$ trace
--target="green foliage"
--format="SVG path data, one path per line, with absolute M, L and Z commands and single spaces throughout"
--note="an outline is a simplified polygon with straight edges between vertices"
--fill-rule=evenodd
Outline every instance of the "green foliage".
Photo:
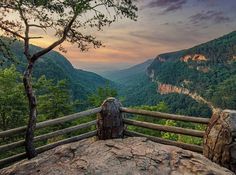
M 22 82 L 22 77 L 20 72 L 16 70 L 15 65 L 8 68 L 0 69 L 0 131 L 18 127 L 26 125 L 27 115 L 28 112 L 27 107 L 27 103 Z M 72 97 L 71 92 L 68 88 L 68 84 L 66 80 L 55 81 L 51 79 L 47 79 L 44 75 L 37 80 L 34 80 L 34 86 L 39 101 L 38 110 L 38 122 L 59 117 L 67 115 L 76 112 L 75 108 L 78 102 L 73 100 Z M 95 116 L 88 117 L 76 120 L 72 122 L 66 122 L 62 124 L 37 130 L 35 134 L 36 136 L 50 132 L 67 127 L 73 126 L 82 123 L 90 121 L 95 119 Z M 47 143 L 83 133 L 95 129 L 95 127 L 90 127 L 90 128 L 82 130 L 65 135 L 39 142 L 36 143 L 36 146 L 41 146 Z M 24 135 L 17 135 L 16 137 L 6 138 L 0 138 L 1 145 L 24 139 Z M 11 151 L 4 153 L 6 152 L 0 154 L 0 158 L 7 157 L 25 150 L 22 148 L 18 148 Z
M 154 106 L 142 105 L 144 106 L 139 106 L 133 107 L 137 109 L 142 109 L 151 111 L 168 112 L 168 107 L 164 102 L 160 102 L 160 103 Z M 130 115 L 126 116 L 129 117 L 135 120 L 141 121 L 148 122 L 156 124 L 165 124 L 165 120 L 161 119 L 139 115 L 133 115 L 129 116 Z M 160 131 L 156 131 L 149 129 L 133 126 L 128 126 L 128 129 L 134 131 L 142 133 L 148 135 L 156 136 L 157 137 L 161 137 L 161 133 Z
M 195 92 L 200 95 L 215 106 L 223 109 L 228 108 L 235 109 L 235 102 L 236 96 L 234 86 L 235 88 L 236 63 L 234 58 L 236 54 L 236 30 L 234 32 L 219 38 L 203 44 L 194 47 L 187 50 L 183 50 L 178 52 L 162 54 L 158 56 L 148 68 L 149 74 L 154 72 L 154 79 L 159 82 L 173 85 L 189 89 L 191 92 Z M 208 59 L 205 61 L 196 61 L 190 60 L 186 63 L 181 61 L 180 58 L 186 55 L 193 55 L 195 54 L 200 54 L 204 55 Z M 176 99 L 172 102 L 181 104 L 180 100 L 175 101 Z M 172 109 L 172 104 L 168 104 Z M 162 60 L 158 59 L 162 57 Z M 189 110 L 189 107 L 186 108 Z
M 170 140 L 178 141 L 191 144 L 201 145 L 202 143 L 202 139 L 195 137 L 178 134 L 166 132 L 158 131 L 153 130 L 135 126 L 128 126 L 128 129 L 132 131 L 134 131 L 148 135 L 159 137 Z M 201 124 L 197 124 L 188 122 L 176 121 L 172 120 L 160 119 L 144 116 L 136 115 L 132 116 L 127 116 L 135 120 L 147 122 L 151 123 L 158 124 L 166 126 L 172 126 L 192 129 L 205 131 L 205 126 Z M 135 108 L 140 109 L 142 109 L 151 111 L 166 112 L 168 113 L 168 107 L 164 102 L 160 102 L 158 105 L 154 106 L 140 106 Z
M 153 106 L 161 102 L 165 102 L 168 105 L 170 113 L 186 115 L 194 116 L 209 117 L 211 116 L 211 109 L 207 106 L 205 104 L 199 103 L 194 100 L 190 97 L 185 95 L 179 94 L 173 94 L 161 95 L 161 94 L 157 92 L 157 85 L 156 83 L 151 81 L 145 73 L 141 73 L 131 79 L 126 79 L 127 83 L 117 86 L 119 96 L 124 97 L 125 97 L 125 99 L 123 103 L 124 106 L 140 106 L 144 104 L 151 106 Z
M 24 94 L 24 90 L 21 73 L 16 70 L 15 66 L 12 65 L 10 68 L 0 69 L 0 123 L 0 130 L 4 130 L 21 126 L 26 124 L 27 108 L 27 103 L 26 98 Z M 76 112 L 75 108 L 78 102 L 77 101 L 73 101 L 71 93 L 68 88 L 68 84 L 66 80 L 62 80 L 56 82 L 43 76 L 42 75 L 34 84 L 39 101 L 38 110 L 39 117 L 38 118 L 38 122 L 41 121 L 55 118 L 70 114 Z
M 13 40 L 7 40 L 6 38 L 2 37 L 0 37 L 0 57 L 2 57 L 2 59 L 0 59 L 0 67 L 4 65 L 2 64 L 6 64 L 4 63 L 8 61 L 11 60 L 9 61 L 14 61 L 14 55 L 11 51 L 10 46 L 13 42 Z
M 236 103 L 236 75 L 234 75 L 224 80 L 220 83 L 217 85 L 212 86 L 207 90 L 207 94 L 211 99 L 212 102 L 218 106 L 219 106 L 224 109 L 228 108 L 231 109 L 235 109 Z
M 47 80 L 45 76 L 41 76 L 38 80 L 36 84 L 37 89 L 36 93 L 38 97 L 38 115 L 39 121 L 43 120 L 52 119 L 67 115 L 72 113 L 75 112 L 75 104 L 72 100 L 70 91 L 68 89 L 68 85 L 66 81 L 64 80 L 59 81 L 55 83 L 51 80 Z
M 234 31 L 222 37 L 221 37 L 203 44 L 196 46 L 190 49 L 186 50 L 185 54 L 191 54 L 200 53 L 207 56 L 208 60 L 208 61 L 204 64 L 208 66 L 215 65 L 225 63 L 232 61 L 233 56 L 236 54 L 236 31 Z
M 21 82 L 22 77 L 20 73 L 15 70 L 17 69 L 13 66 L 10 67 L 5 69 L 0 69 L 0 130 L 6 130 L 12 128 L 18 127 L 23 125 L 27 122 L 25 121 L 25 117 L 27 113 L 27 105 L 26 98 L 24 94 L 24 90 L 23 85 Z
M 101 105 L 103 101 L 109 97 L 117 97 L 117 91 L 110 86 L 109 83 L 105 83 L 107 84 L 103 87 L 98 87 L 97 92 L 89 96 L 88 99 L 89 104 L 93 106 L 97 106 L 96 107 Z
M 46 55 L 35 64 L 35 68 L 33 74 L 34 79 L 39 79 L 43 75 L 45 75 L 46 79 L 50 79 L 56 82 L 62 80 L 67 80 L 67 87 L 71 94 L 73 100 L 78 100 L 81 102 L 87 100 L 88 96 L 96 92 L 97 88 L 105 85 L 108 80 L 94 73 L 74 68 L 70 62 L 63 56 L 55 51 L 52 51 Z M 16 42 L 10 46 L 13 52 L 18 57 L 14 60 L 20 64 L 16 65 L 17 70 L 23 73 L 25 69 L 26 61 L 25 62 L 23 51 L 19 48 L 22 48 L 22 42 Z M 80 105 L 77 105 L 77 110 L 83 110 L 88 107 L 88 103 L 80 103 Z M 3 65 L 3 69 L 8 67 L 13 63 L 8 60 Z M 41 50 L 41 48 L 31 45 L 31 50 Z M 114 88 L 114 83 L 109 82 L 110 86 Z M 0 54 L 0 63 L 2 59 L 3 61 L 3 56 L 2 58 Z

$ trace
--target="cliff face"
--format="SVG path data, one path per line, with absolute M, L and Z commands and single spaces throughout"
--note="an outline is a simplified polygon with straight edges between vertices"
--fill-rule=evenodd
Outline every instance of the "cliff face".
M 160 94 L 164 94 L 175 93 L 187 95 L 189 96 L 198 102 L 207 104 L 212 110 L 214 112 L 218 110 L 212 105 L 212 104 L 196 93 L 195 92 L 193 93 L 188 90 L 188 89 L 181 87 L 176 86 L 169 84 L 158 83 L 158 87 L 157 89 Z
M 180 60 L 184 62 L 193 61 L 197 61 L 198 62 L 203 61 L 207 61 L 207 60 L 206 56 L 205 56 L 201 54 L 196 54 L 192 55 L 186 55 L 180 58 Z
M 16 175 L 27 175 L 31 174 L 36 175 L 50 175 L 54 174 L 59 175 L 92 174 L 107 175 L 115 174 L 118 175 L 130 174 L 128 175 L 149 175 L 153 174 L 164 175 L 211 175 L 233 175 L 234 173 L 210 161 L 202 155 L 181 149 L 182 148 L 155 143 L 144 138 L 134 137 L 123 139 L 105 140 L 96 141 L 93 139 L 89 139 L 61 146 L 46 152 L 31 160 L 30 161 L 26 160 L 20 162 L 7 168 L 0 170 L 1 175 L 13 174 Z

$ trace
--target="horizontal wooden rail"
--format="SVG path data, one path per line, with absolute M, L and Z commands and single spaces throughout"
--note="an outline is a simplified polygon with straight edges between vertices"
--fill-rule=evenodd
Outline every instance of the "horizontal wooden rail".
M 181 121 L 191 122 L 204 124 L 208 124 L 210 120 L 211 119 L 206 118 L 194 117 L 179 115 L 177 115 L 165 113 L 153 111 L 150 111 L 138 109 L 134 109 L 122 107 L 120 108 L 121 112 L 122 112 L 134 114 L 145 115 L 158 118 L 174 120 Z
M 202 146 L 188 144 L 180 142 L 164 139 L 148 135 L 143 134 L 136 132 L 126 130 L 124 133 L 126 136 L 130 136 L 145 137 L 155 142 L 163 144 L 175 146 L 185 149 L 196 152 L 201 153 L 203 152 L 203 150 Z
M 44 140 L 55 137 L 61 135 L 69 133 L 74 131 L 78 131 L 76 130 L 87 128 L 96 124 L 97 121 L 95 120 L 90 122 L 89 122 L 74 126 L 60 130 L 45 134 L 44 135 L 36 136 L 34 139 L 35 142 Z M 8 144 L 0 146 L 0 152 L 7 151 L 17 147 L 24 146 L 25 142 L 25 140 L 22 140 Z
M 102 109 L 103 108 L 100 107 L 96 108 L 88 110 L 74 114 L 58 118 L 50 120 L 49 120 L 42 122 L 36 124 L 36 129 L 38 129 L 54 125 L 59 124 L 70 121 L 77 119 L 81 117 L 83 117 L 99 113 Z M 0 137 L 6 137 L 11 136 L 15 134 L 19 134 L 20 133 L 25 132 L 25 131 L 27 127 L 25 126 L 17 128 L 16 128 L 9 130 L 0 132 Z
M 171 126 L 167 126 L 156 124 L 145 122 L 132 120 L 128 119 L 124 119 L 124 123 L 130 125 L 142 127 L 150 129 L 158 130 L 159 131 L 170 132 L 178 134 L 181 134 L 193 136 L 203 138 L 205 132 L 203 131 L 194 130 Z
M 49 150 L 58 146 L 69 143 L 78 141 L 87 138 L 91 137 L 96 136 L 97 132 L 96 130 L 94 131 L 93 131 L 83 134 L 66 139 L 50 144 L 40 147 L 36 149 L 37 153 L 41 153 L 45 151 Z M 0 167 L 2 167 L 6 165 L 23 159 L 26 158 L 26 153 L 21 153 L 16 155 L 0 160 Z

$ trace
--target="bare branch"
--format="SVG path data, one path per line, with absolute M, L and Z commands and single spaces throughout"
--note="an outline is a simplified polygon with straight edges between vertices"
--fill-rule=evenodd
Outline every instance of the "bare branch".
M 78 15 L 77 12 L 72 18 L 68 24 L 65 28 L 63 32 L 63 34 L 61 38 L 53 43 L 51 45 L 44 49 L 34 54 L 31 58 L 32 62 L 34 62 L 40 57 L 45 54 L 49 52 L 56 47 L 61 44 L 66 40 L 67 35 L 70 30 L 71 27 L 76 19 Z
M 32 24 L 28 24 L 29 27 L 34 27 L 43 29 L 48 28 L 52 26 L 52 24 L 50 25 L 42 25 Z
M 0 28 L 6 32 L 12 34 L 12 35 L 22 39 L 23 39 L 24 41 L 25 37 L 16 32 L 9 29 L 10 28 L 5 27 L 0 24 Z
M 31 39 L 40 39 L 44 38 L 40 36 L 38 37 L 29 37 L 29 41 Z

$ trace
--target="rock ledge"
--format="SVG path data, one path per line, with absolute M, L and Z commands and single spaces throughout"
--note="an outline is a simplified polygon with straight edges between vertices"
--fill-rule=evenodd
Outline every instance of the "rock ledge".
M 130 137 L 125 139 L 104 140 L 97 141 L 93 138 L 61 146 L 41 154 L 37 157 L 29 161 L 28 160 L 24 160 L 4 169 L 0 170 L 1 175 L 11 174 L 22 175 L 27 175 L 31 174 L 36 175 L 65 175 L 86 174 L 109 175 L 113 174 L 122 175 L 152 175 L 150 174 L 162 175 L 233 175 L 234 173 L 212 162 L 203 156 L 177 147 L 160 144 L 150 141 L 145 138 L 135 137 Z

